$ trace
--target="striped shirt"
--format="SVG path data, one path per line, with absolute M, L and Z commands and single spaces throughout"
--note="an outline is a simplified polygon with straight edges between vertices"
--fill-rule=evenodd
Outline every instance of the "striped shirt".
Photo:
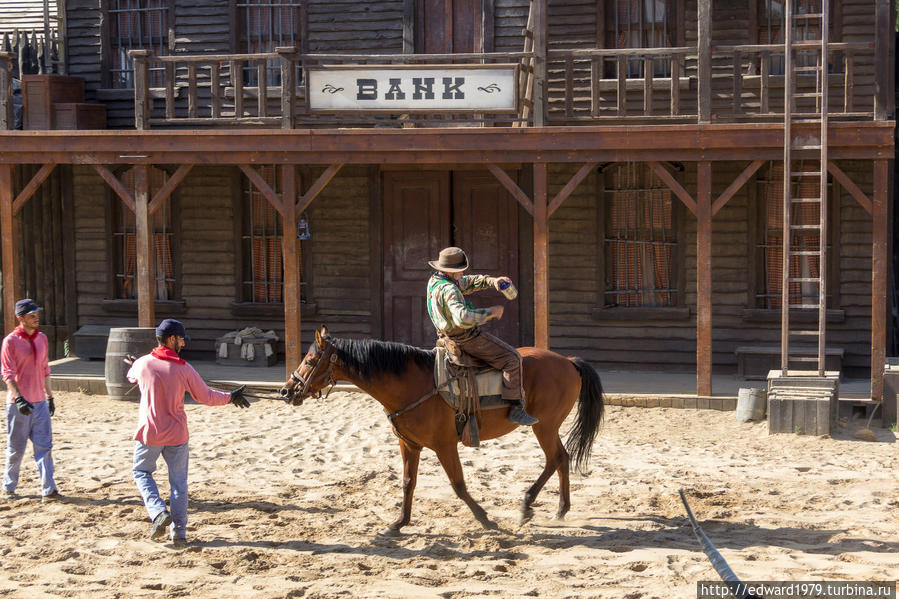
M 481 325 L 490 319 L 491 313 L 489 309 L 474 308 L 463 296 L 474 292 L 493 287 L 494 278 L 487 275 L 463 275 L 457 283 L 443 273 L 435 272 L 428 281 L 427 304 L 428 313 L 434 325 L 438 332 L 451 333 Z

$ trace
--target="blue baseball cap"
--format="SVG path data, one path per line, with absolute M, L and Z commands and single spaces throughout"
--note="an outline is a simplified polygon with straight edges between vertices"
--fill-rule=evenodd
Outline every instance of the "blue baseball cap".
M 43 309 L 37 305 L 35 301 L 29 298 L 25 298 L 16 302 L 15 307 L 15 315 L 18 317 L 37 312 Z
M 164 319 L 157 327 L 155 333 L 157 337 L 163 338 L 173 336 L 187 337 L 185 329 L 183 325 L 180 321 L 173 319 Z

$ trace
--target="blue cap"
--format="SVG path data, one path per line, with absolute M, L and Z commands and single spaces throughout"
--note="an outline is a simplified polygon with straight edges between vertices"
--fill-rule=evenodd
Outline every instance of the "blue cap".
M 180 321 L 173 319 L 164 319 L 158 326 L 155 333 L 157 337 L 163 338 L 171 336 L 175 336 L 186 337 L 186 332 L 184 326 Z
M 15 307 L 15 315 L 18 317 L 37 312 L 43 309 L 37 305 L 35 301 L 29 298 L 23 299 L 16 302 Z

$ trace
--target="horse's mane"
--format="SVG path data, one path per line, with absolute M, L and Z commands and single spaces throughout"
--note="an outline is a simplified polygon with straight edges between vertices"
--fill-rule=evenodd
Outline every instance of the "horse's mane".
M 411 362 L 424 369 L 433 369 L 434 365 L 435 354 L 434 350 L 424 350 L 416 347 L 398 343 L 367 339 L 362 340 L 354 339 L 331 339 L 338 357 L 348 368 L 353 370 L 366 380 L 370 380 L 377 374 L 384 373 L 402 375 Z

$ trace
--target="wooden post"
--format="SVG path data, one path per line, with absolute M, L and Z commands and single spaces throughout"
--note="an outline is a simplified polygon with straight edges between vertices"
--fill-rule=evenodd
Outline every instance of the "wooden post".
M 152 223 L 150 219 L 149 205 L 150 201 L 150 165 L 142 164 L 134 166 L 135 193 L 136 262 L 137 276 L 138 308 L 138 327 L 151 327 L 155 326 L 154 256 Z
M 295 125 L 296 109 L 296 72 L 295 63 L 296 47 L 279 47 L 274 50 L 280 55 L 281 81 L 281 129 L 293 129 Z
M 149 71 L 148 58 L 151 53 L 147 50 L 130 50 L 129 53 L 133 61 L 134 69 L 134 94 L 135 128 L 139 130 L 149 129 L 150 103 L 151 101 L 149 93 Z
M 0 130 L 13 130 L 15 125 L 14 121 L 11 84 L 12 82 L 12 54 L 4 53 L 0 53 Z
M 534 69 L 534 84 L 533 107 L 534 127 L 542 127 L 545 123 L 545 108 L 547 67 L 546 63 L 547 57 L 547 0 L 535 0 L 533 4 L 534 16 L 534 50 L 535 54 Z
M 698 53 L 698 81 L 697 85 L 698 119 L 699 123 L 709 123 L 711 118 L 711 0 L 699 0 L 697 7 L 698 17 L 698 37 L 697 41 Z
M 14 312 L 18 282 L 17 272 L 18 266 L 15 256 L 17 248 L 13 210 L 14 191 L 13 186 L 13 166 L 9 164 L 0 164 L 0 237 L 2 237 L 2 271 L 4 322 L 4 328 L 5 334 L 10 333 L 17 324 Z
M 872 289 L 872 327 L 871 350 L 871 398 L 879 402 L 883 397 L 883 382 L 885 363 L 887 319 L 887 284 L 889 275 L 888 242 L 890 226 L 888 215 L 888 161 L 884 159 L 874 160 L 873 198 Z
M 893 30 L 891 4 L 892 0 L 876 0 L 875 13 L 875 38 L 874 43 L 875 71 L 874 84 L 875 88 L 874 101 L 874 120 L 887 120 L 892 110 L 892 105 L 895 100 L 891 97 L 893 90 L 890 84 L 892 80 L 891 71 L 893 70 L 891 49 L 891 39 L 894 35 Z
M 299 253 L 297 233 L 297 184 L 296 165 L 288 164 L 282 166 L 282 236 L 282 250 L 284 271 L 282 295 L 285 313 L 285 364 L 287 377 L 298 366 L 301 358 L 301 317 L 299 267 Z
M 697 396 L 708 396 L 712 395 L 712 339 L 711 278 L 712 215 L 711 192 L 711 161 L 702 161 L 698 163 L 697 184 L 697 303 L 697 348 Z
M 537 348 L 549 349 L 550 345 L 549 341 L 548 272 L 548 206 L 547 163 L 534 163 L 534 170 L 534 283 L 534 343 Z

